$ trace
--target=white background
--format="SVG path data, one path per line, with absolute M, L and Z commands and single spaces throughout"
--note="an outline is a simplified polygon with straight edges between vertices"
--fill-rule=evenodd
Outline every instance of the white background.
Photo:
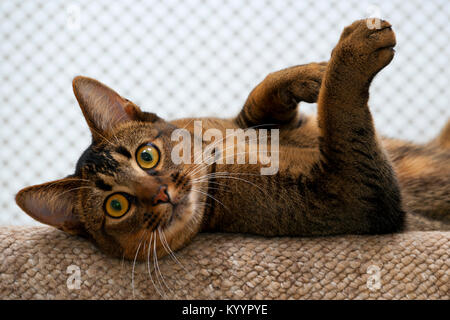
M 25 186 L 63 177 L 73 172 L 76 161 L 91 140 L 88 130 L 72 92 L 71 79 L 79 74 L 97 78 L 145 109 L 168 119 L 189 116 L 232 116 L 238 112 L 251 89 L 270 72 L 292 65 L 327 60 L 343 28 L 353 21 L 376 13 L 393 24 L 398 43 L 394 60 L 375 80 L 371 90 L 370 103 L 378 130 L 384 135 L 423 142 L 433 137 L 450 117 L 449 61 L 450 51 L 450 4 L 449 0 L 415 1 L 396 0 L 371 2 L 359 1 L 286 0 L 186 1 L 114 1 L 0 0 L 0 102 L 0 138 L 2 144 L 0 182 L 0 224 L 33 224 L 32 220 L 16 206 L 13 199 L 16 192 Z M 302 110 L 314 113 L 314 105 L 304 105 Z

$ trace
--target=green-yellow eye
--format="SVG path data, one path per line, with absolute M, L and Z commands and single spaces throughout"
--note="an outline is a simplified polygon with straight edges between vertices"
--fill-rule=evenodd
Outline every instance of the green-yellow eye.
M 160 154 L 158 149 L 157 148 L 157 147 L 152 144 L 147 144 L 143 146 L 142 146 L 137 150 L 136 155 L 137 162 L 142 169 L 151 169 L 155 167 L 158 163 L 160 158 Z
M 122 216 L 128 212 L 130 205 L 128 199 L 123 195 L 119 193 L 115 193 L 108 197 L 106 201 L 105 206 L 106 213 L 110 216 L 114 218 L 118 218 Z

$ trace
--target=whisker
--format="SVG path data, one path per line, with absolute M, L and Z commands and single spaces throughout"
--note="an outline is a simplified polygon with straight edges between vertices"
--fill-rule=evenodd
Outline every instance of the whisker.
M 230 211 L 227 206 L 226 206 L 220 201 L 215 198 L 208 193 L 200 190 L 191 188 L 191 191 L 198 192 L 205 195 L 222 205 L 226 210 L 230 212 Z
M 198 173 L 196 172 L 202 168 L 202 166 L 201 165 L 205 163 L 205 161 L 210 159 L 216 155 L 211 154 L 205 159 L 203 159 L 203 162 L 193 166 L 193 167 L 190 174 L 192 175 L 196 173 Z M 216 146 L 219 146 L 219 143 L 221 143 L 230 136 L 234 134 L 235 133 L 230 133 L 223 138 L 216 141 L 215 140 L 212 146 L 215 149 Z M 203 156 L 203 152 L 202 152 L 194 159 L 194 163 L 196 163 L 197 160 Z M 234 145 L 228 147 L 223 150 L 222 151 L 222 152 L 229 149 L 229 148 L 234 147 Z M 254 140 L 256 139 L 252 139 L 250 140 Z
M 221 179 L 231 179 L 245 182 L 259 189 L 263 194 L 267 194 L 267 192 L 261 188 L 261 187 L 254 183 L 248 180 L 242 178 L 231 176 L 227 175 L 229 174 L 224 174 L 224 172 L 223 172 L 219 174 L 218 173 L 214 173 L 206 176 L 208 176 L 206 179 L 216 178 Z M 192 179 L 194 180 L 192 181 L 199 182 L 205 182 L 205 180 Z
M 206 164 L 202 163 L 195 166 L 193 166 L 198 168 L 195 168 L 190 172 L 187 173 L 191 175 L 189 176 L 192 176 L 197 173 L 202 169 L 205 169 L 214 164 L 216 162 L 212 162 L 214 163 Z M 251 151 L 246 151 L 242 152 L 235 153 L 232 155 L 236 156 L 244 154 L 254 154 L 249 152 Z M 269 152 L 265 151 L 259 150 L 255 152 L 258 156 L 260 153 L 264 153 L 266 154 Z M 280 151 L 270 151 L 270 154 L 280 154 Z M 212 156 L 207 157 L 209 158 L 204 159 L 204 162 L 212 158 Z M 229 149 L 230 148 L 225 148 L 227 149 L 222 150 L 222 152 Z M 254 164 L 258 164 L 258 161 L 257 163 Z M 200 165 L 204 164 L 203 165 L 203 166 Z
M 219 172 L 214 172 L 207 174 L 204 175 L 200 177 L 199 178 L 206 177 L 214 175 L 214 176 L 225 175 L 229 176 L 234 175 L 239 175 L 256 176 L 261 176 L 260 174 L 248 173 L 231 172 L 225 171 L 217 171 Z M 198 178 L 195 178 L 195 179 L 191 179 L 194 181 Z
M 230 136 L 233 135 L 234 135 L 234 133 L 230 133 L 223 138 L 216 141 L 214 141 L 213 147 L 219 146 L 217 145 L 220 143 L 221 143 Z M 274 126 L 277 124 L 260 124 L 262 125 L 257 125 L 245 128 L 242 129 L 244 130 L 253 129 L 264 126 Z M 246 140 L 249 144 L 252 141 L 258 140 L 258 138 L 257 137 L 252 139 Z M 234 145 L 228 147 L 223 150 L 222 149 L 222 153 L 227 150 L 235 146 Z M 198 157 L 194 159 L 194 164 L 203 154 L 202 152 Z M 198 168 L 202 164 L 198 164 L 198 165 L 193 167 L 192 170 L 192 171 Z M 210 159 L 212 157 L 216 155 L 210 155 L 206 160 Z M 205 162 L 205 158 L 204 161 L 202 162 Z M 193 173 L 192 173 L 190 174 L 195 174 Z
M 174 292 L 168 286 L 166 282 L 164 277 L 161 272 L 158 261 L 156 249 L 156 234 L 155 234 L 154 251 L 154 255 L 156 266 L 158 271 L 163 284 L 170 292 Z
M 156 250 L 156 234 L 155 232 L 155 237 L 153 243 L 153 261 L 155 273 L 156 281 L 157 281 L 162 292 L 163 292 L 162 297 L 165 298 L 166 296 L 166 294 L 163 288 L 162 282 L 161 281 L 158 276 L 158 268 Z
M 141 239 L 137 248 L 133 263 L 132 270 L 132 277 L 131 281 L 132 285 L 132 291 L 133 299 L 135 296 L 134 284 L 134 280 L 135 266 L 137 257 L 143 240 L 141 236 Z
M 191 118 L 189 122 L 184 126 L 180 129 L 185 129 L 194 119 L 195 118 Z
M 208 160 L 216 156 L 215 154 L 211 154 L 205 159 L 203 159 L 203 162 L 193 166 L 193 168 L 190 173 L 190 175 L 193 175 L 203 168 L 206 168 L 210 166 L 216 162 L 214 162 L 205 166 L 202 166 L 202 164 L 204 165 Z M 213 146 L 214 148 L 219 145 L 220 141 L 221 142 L 229 136 L 231 135 L 227 135 L 226 137 L 214 142 Z M 229 146 L 224 149 L 221 149 L 221 151 L 222 155 L 226 153 L 224 152 L 236 146 L 234 145 L 230 146 Z M 194 161 L 194 164 L 203 154 L 202 152 Z M 250 142 L 255 140 L 257 139 L 249 139 L 248 142 Z
M 151 274 L 150 261 L 150 251 L 153 238 L 154 232 L 152 232 L 148 244 L 147 259 L 147 263 L 148 273 L 153 286 L 158 294 L 162 297 L 164 297 L 163 296 L 157 287 L 155 283 Z M 155 272 L 156 274 L 156 269 Z
M 160 236 L 160 239 L 162 239 L 161 243 L 162 242 L 164 247 L 174 261 L 183 269 L 189 274 L 191 274 L 177 258 L 175 254 L 168 244 L 167 239 L 165 235 L 164 230 L 158 228 Z

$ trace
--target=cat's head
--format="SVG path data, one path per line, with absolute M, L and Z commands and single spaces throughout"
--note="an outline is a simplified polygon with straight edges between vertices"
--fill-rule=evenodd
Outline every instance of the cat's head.
M 171 139 L 171 133 L 177 128 L 172 124 L 167 122 L 152 113 L 142 112 L 138 106 L 97 81 L 86 77 L 76 77 L 73 82 L 74 92 L 92 134 L 92 144 L 81 156 L 76 166 L 75 173 L 62 179 L 22 189 L 16 196 L 16 203 L 32 218 L 70 233 L 85 236 L 94 241 L 103 251 L 120 257 L 143 260 L 157 252 L 158 257 L 167 254 L 168 248 L 175 250 L 187 243 L 199 230 L 203 213 L 204 195 L 196 190 L 205 188 L 204 182 L 198 182 L 194 180 L 205 174 L 205 168 L 200 165 L 175 164 L 171 159 L 171 152 L 174 143 Z

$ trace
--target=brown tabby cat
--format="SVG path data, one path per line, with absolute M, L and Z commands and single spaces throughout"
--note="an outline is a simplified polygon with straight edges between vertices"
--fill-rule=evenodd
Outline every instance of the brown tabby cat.
M 185 128 L 194 134 L 193 119 L 183 119 L 167 122 L 152 113 L 142 112 L 136 105 L 95 80 L 77 76 L 73 82 L 74 92 L 92 133 L 92 144 L 82 155 L 77 164 L 75 173 L 63 179 L 22 189 L 16 197 L 17 204 L 34 219 L 71 233 L 88 237 L 106 252 L 121 257 L 143 260 L 156 253 L 158 257 L 187 245 L 199 231 L 242 232 L 270 236 L 311 236 L 345 234 L 373 234 L 397 232 L 404 229 L 405 211 L 450 223 L 450 125 L 446 127 L 440 137 L 426 145 L 416 145 L 396 140 L 381 139 L 377 136 L 368 104 L 370 84 L 375 75 L 393 59 L 396 40 L 390 24 L 383 20 L 379 29 L 369 29 L 364 19 L 345 28 L 327 63 L 313 63 L 292 67 L 271 74 L 251 92 L 242 110 L 235 119 L 201 118 L 204 129 L 215 128 L 225 132 L 226 128 L 279 128 L 279 171 L 274 175 L 260 175 L 261 164 L 175 164 L 171 159 L 171 151 L 175 143 L 170 137 L 175 128 Z M 318 102 L 318 117 L 301 115 L 296 108 L 300 101 Z

